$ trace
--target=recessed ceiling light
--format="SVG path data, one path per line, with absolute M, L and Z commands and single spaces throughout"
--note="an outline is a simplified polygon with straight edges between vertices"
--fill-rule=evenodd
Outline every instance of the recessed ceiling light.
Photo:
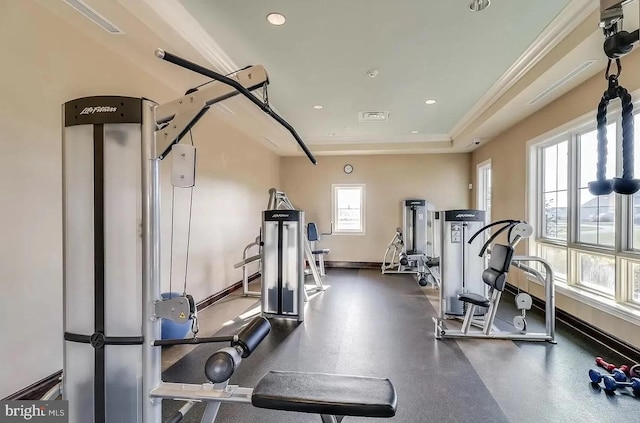
M 317 104 L 312 107 L 317 110 L 323 109 L 323 105 Z
M 329 132 L 327 135 L 332 137 L 333 136 L 337 135 L 333 132 Z
M 286 21 L 286 20 L 285 16 L 279 13 L 271 13 L 266 16 L 267 21 L 271 24 L 277 26 L 283 25 Z
M 469 10 L 476 12 L 478 11 L 482 11 L 487 8 L 490 4 L 490 0 L 472 0 L 469 5 Z
M 412 134 L 416 134 L 420 132 L 416 130 L 412 130 L 411 133 Z
M 430 105 L 435 104 L 437 101 L 434 99 L 429 99 L 425 101 L 425 104 Z

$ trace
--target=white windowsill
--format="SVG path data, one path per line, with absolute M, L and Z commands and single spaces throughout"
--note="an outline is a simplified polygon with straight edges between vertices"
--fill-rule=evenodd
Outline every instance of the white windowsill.
M 598 310 L 636 325 L 640 326 L 640 310 L 633 307 L 617 303 L 613 300 L 603 298 L 595 294 L 576 288 L 562 284 L 556 282 L 555 287 L 556 292 L 594 308 Z M 543 284 L 535 278 L 527 277 L 530 281 L 542 286 Z

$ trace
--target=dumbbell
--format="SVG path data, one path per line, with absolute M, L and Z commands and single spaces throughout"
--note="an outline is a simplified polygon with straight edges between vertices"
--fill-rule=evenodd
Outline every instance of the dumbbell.
M 617 368 L 614 364 L 607 363 L 602 357 L 596 357 L 595 361 L 597 365 L 611 372 L 612 371 Z M 629 374 L 629 368 L 627 365 L 623 365 L 619 367 L 619 369 L 626 374 Z
M 635 394 L 640 394 L 640 378 L 633 378 L 628 382 L 621 382 L 616 380 L 610 376 L 604 376 L 603 379 L 606 391 L 614 391 L 620 387 L 631 387 Z
M 612 377 L 609 375 L 603 375 L 599 370 L 595 369 L 589 369 L 589 377 L 592 383 L 598 383 L 602 381 L 604 377 Z M 621 370 L 617 369 L 613 369 L 613 380 L 620 382 L 626 382 L 627 378 L 625 374 Z

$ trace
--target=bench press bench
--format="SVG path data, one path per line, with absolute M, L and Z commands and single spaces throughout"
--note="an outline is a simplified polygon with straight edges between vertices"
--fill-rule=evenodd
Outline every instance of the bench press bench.
M 382 378 L 316 373 L 281 371 L 271 371 L 264 376 L 253 389 L 227 384 L 230 378 L 239 365 L 242 359 L 249 356 L 270 330 L 270 323 L 264 317 L 257 317 L 235 337 L 230 346 L 220 349 L 210 356 L 205 365 L 205 374 L 211 383 L 199 385 L 163 382 L 151 392 L 151 397 L 188 401 L 185 405 L 168 420 L 169 423 L 179 423 L 192 406 L 197 402 L 205 402 L 206 406 L 201 422 L 214 423 L 221 403 L 240 403 L 251 404 L 257 408 L 307 413 L 320 415 L 323 423 L 340 423 L 345 416 L 387 418 L 395 416 L 397 404 L 397 397 L 395 389 L 390 380 Z

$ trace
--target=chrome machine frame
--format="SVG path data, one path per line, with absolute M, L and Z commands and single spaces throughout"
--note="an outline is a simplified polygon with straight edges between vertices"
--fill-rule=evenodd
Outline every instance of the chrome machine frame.
M 311 244 L 305 235 L 303 238 L 303 252 L 315 284 L 315 288 L 305 289 L 305 301 L 308 300 L 308 292 L 320 292 L 325 290 L 318 267 L 313 254 Z M 275 188 L 271 188 L 269 191 L 269 198 L 267 210 L 296 210 L 296 209 L 284 191 L 280 191 Z
M 95 201 L 102 192 L 102 187 L 89 188 L 76 194 L 77 187 L 83 178 L 65 179 L 64 193 L 65 241 L 64 281 L 65 287 L 65 325 L 63 397 L 83 410 L 70 410 L 71 423 L 84 422 L 104 423 L 108 412 L 126 414 L 124 422 L 158 423 L 161 419 L 161 398 L 180 398 L 191 401 L 215 399 L 217 406 L 222 402 L 248 402 L 247 390 L 207 385 L 169 384 L 161 382 L 161 348 L 161 318 L 172 318 L 160 295 L 161 256 L 160 251 L 160 163 L 212 105 L 240 93 L 286 128 L 315 165 L 316 160 L 292 127 L 249 91 L 268 85 L 267 73 L 262 66 L 251 66 L 227 77 L 159 49 L 155 52 L 157 57 L 206 76 L 216 81 L 161 106 L 147 99 L 134 99 L 139 106 L 137 116 L 139 147 L 137 202 L 135 187 L 119 187 L 110 180 L 105 180 L 110 191 L 134 193 L 132 214 L 138 210 L 140 221 L 127 222 L 128 228 L 140 226 L 141 236 L 137 263 L 132 266 L 139 271 L 135 280 L 125 281 L 125 291 L 119 293 L 121 298 L 142 300 L 135 309 L 141 321 L 131 323 L 141 329 L 137 336 L 124 337 L 119 334 L 108 334 L 103 322 L 128 309 L 123 301 L 111 301 L 87 305 L 89 298 L 79 302 L 68 296 L 94 290 L 92 279 L 78 277 L 78 265 L 95 277 L 95 287 L 104 286 L 104 261 L 98 256 L 89 258 L 87 263 L 74 256 L 79 244 L 69 245 L 69 241 L 83 229 L 70 213 L 86 207 L 79 201 Z M 94 137 L 104 137 L 107 124 L 120 122 L 121 97 L 88 97 L 69 102 L 63 106 L 63 120 L 75 112 L 77 117 L 95 116 L 86 120 L 88 129 L 80 129 L 81 136 L 90 137 L 92 125 Z M 63 137 L 63 167 L 65 174 L 79 175 L 83 172 L 101 172 L 101 168 L 78 162 Z M 129 237 L 129 232 L 120 234 L 117 226 L 104 238 L 95 237 L 96 251 L 113 253 L 112 237 Z M 73 321 L 91 322 L 95 308 L 96 329 L 92 334 L 80 335 L 79 329 L 69 330 Z M 112 394 L 117 398 L 126 395 L 131 406 L 124 411 L 109 409 L 106 402 Z M 99 219 L 107 215 L 101 200 L 88 207 Z M 131 371 L 112 373 L 114 363 L 118 365 L 129 363 L 136 368 Z M 221 342 L 195 338 L 181 343 Z M 86 289 L 75 290 L 79 280 L 85 280 Z M 82 363 L 86 363 L 84 373 L 77 370 Z M 96 220 L 90 227 L 101 231 Z M 79 146 L 88 145 L 93 148 L 90 142 L 73 144 Z M 95 191 L 92 196 L 84 194 L 87 189 Z M 117 156 L 121 160 L 128 158 L 130 164 L 131 156 Z M 83 319 L 76 319 L 82 313 L 86 314 Z M 68 372 L 75 360 L 76 366 Z M 84 110 L 77 108 L 86 103 Z M 94 217 L 88 216 L 89 223 Z
M 556 319 L 555 304 L 555 290 L 553 270 L 548 262 L 540 257 L 521 255 L 514 255 L 511 260 L 511 265 L 534 277 L 545 286 L 545 332 L 541 333 L 521 331 L 517 332 L 510 332 L 496 331 L 493 325 L 497 312 L 502 292 L 493 289 L 490 293 L 490 306 L 483 318 L 477 319 L 473 318 L 473 308 L 477 306 L 471 305 L 464 318 L 461 330 L 448 329 L 444 326 L 445 316 L 441 316 L 433 319 L 435 326 L 435 335 L 436 339 L 449 338 L 479 338 L 504 339 L 526 341 L 546 341 L 555 344 L 555 323 Z M 499 229 L 487 240 L 481 250 L 480 255 L 490 251 L 490 244 L 502 233 L 508 231 L 509 246 L 515 247 L 521 240 L 529 237 L 532 233 L 532 227 L 526 222 L 511 220 L 506 220 L 493 223 L 482 228 L 470 239 L 469 243 L 473 242 L 474 238 L 489 228 L 501 224 L 506 225 Z M 525 263 L 540 263 L 545 270 L 545 276 L 540 272 L 530 265 Z M 478 331 L 470 330 L 471 325 L 482 328 Z
M 433 206 L 425 200 L 411 199 L 403 201 L 403 228 L 396 228 L 396 232 L 386 249 L 381 268 L 382 274 L 413 274 L 420 285 L 425 286 L 431 282 L 435 287 L 440 285 L 440 276 L 435 238 L 436 225 L 434 221 L 436 214 L 433 210 Z

